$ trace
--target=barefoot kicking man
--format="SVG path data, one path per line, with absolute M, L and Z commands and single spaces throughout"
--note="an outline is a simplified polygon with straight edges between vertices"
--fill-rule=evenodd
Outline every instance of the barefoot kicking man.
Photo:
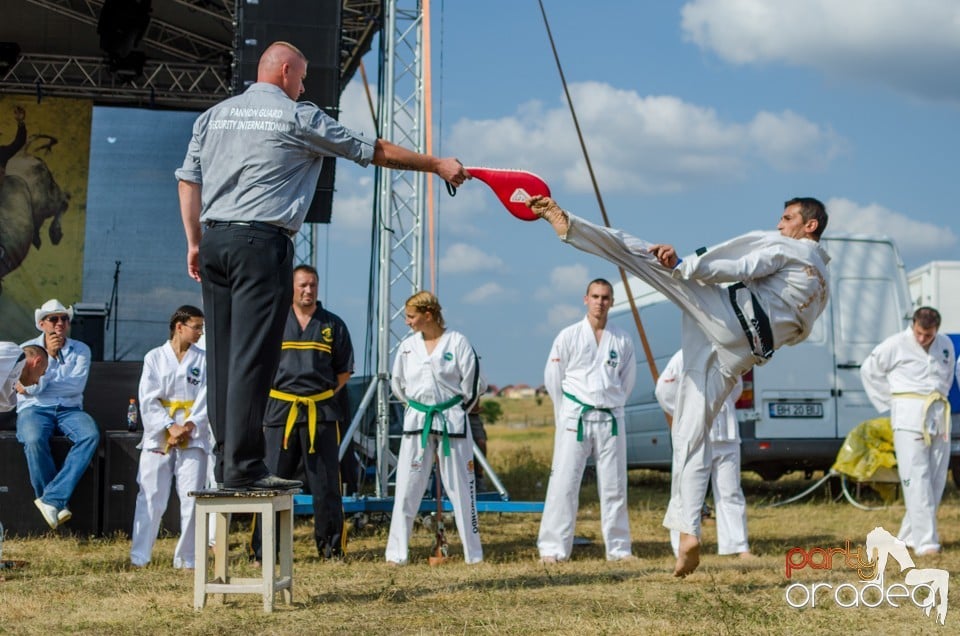
M 814 198 L 796 198 L 786 202 L 778 227 L 779 232 L 751 232 L 686 259 L 679 259 L 672 245 L 648 243 L 620 231 L 597 226 L 566 212 L 548 197 L 533 196 L 528 203 L 533 212 L 550 222 L 560 239 L 583 251 L 603 257 L 633 273 L 666 296 L 681 309 L 684 368 L 678 381 L 676 413 L 672 429 L 673 457 L 671 496 L 663 526 L 681 534 L 674 576 L 683 577 L 693 572 L 699 564 L 701 511 L 710 474 L 710 457 L 706 434 L 738 377 L 755 365 L 765 364 L 779 347 L 798 343 L 806 339 L 827 301 L 827 255 L 817 243 L 828 222 L 824 205 Z

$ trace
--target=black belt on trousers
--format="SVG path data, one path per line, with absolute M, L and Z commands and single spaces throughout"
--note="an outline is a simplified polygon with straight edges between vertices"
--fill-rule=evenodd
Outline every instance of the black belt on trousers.
M 280 226 L 268 223 L 256 221 L 207 221 L 205 224 L 207 228 L 238 226 L 264 231 L 269 231 L 276 232 L 288 237 L 294 237 L 297 232 Z
M 743 283 L 737 283 L 728 287 L 729 298 L 737 318 L 746 336 L 752 352 L 760 365 L 766 362 L 774 355 L 774 344 L 772 330 L 768 317 L 752 292 L 749 292 L 751 305 L 750 309 L 752 313 L 751 320 L 747 320 L 737 300 L 737 291 L 741 289 L 747 289 Z

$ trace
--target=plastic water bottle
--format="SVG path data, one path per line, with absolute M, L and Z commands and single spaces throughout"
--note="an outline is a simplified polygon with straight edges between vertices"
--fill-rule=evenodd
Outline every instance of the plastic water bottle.
M 130 397 L 127 412 L 127 430 L 134 433 L 138 427 L 138 410 L 135 398 Z

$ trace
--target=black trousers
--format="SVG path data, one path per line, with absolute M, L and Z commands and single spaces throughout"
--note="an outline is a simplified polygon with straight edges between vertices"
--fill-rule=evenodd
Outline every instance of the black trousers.
M 307 485 L 311 491 L 314 520 L 314 533 L 319 556 L 323 558 L 340 557 L 345 551 L 344 518 L 341 495 L 340 465 L 338 460 L 339 446 L 339 436 L 336 424 L 331 422 L 318 422 L 313 453 L 308 452 L 310 447 L 308 427 L 305 422 L 300 422 L 289 436 L 287 449 L 283 449 L 284 427 L 267 427 L 263 428 L 266 445 L 266 462 L 269 469 L 277 475 L 286 478 L 299 478 L 301 465 Z M 256 559 L 261 561 L 262 549 L 259 519 L 252 538 L 252 550 Z
M 234 225 L 218 225 L 205 230 L 199 249 L 199 260 L 207 334 L 206 341 L 208 365 L 208 413 L 215 437 L 215 480 L 227 487 L 244 487 L 267 474 L 262 424 L 269 392 L 279 361 L 284 323 L 292 301 L 292 276 L 293 244 L 289 237 L 277 231 Z

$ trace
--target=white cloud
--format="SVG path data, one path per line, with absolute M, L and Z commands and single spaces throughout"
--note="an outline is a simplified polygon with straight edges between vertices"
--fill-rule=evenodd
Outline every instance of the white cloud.
M 481 304 L 493 299 L 501 299 L 510 293 L 496 282 L 489 282 L 483 284 L 464 295 L 462 301 L 467 304 Z
M 766 163 L 778 170 L 823 170 L 832 158 L 845 150 L 846 143 L 828 127 L 812 122 L 793 112 L 760 112 L 747 122 L 725 121 L 714 109 L 686 102 L 673 96 L 647 96 L 599 82 L 583 82 L 569 86 L 600 186 L 606 192 L 637 193 L 678 192 L 699 184 L 745 179 L 755 163 Z M 540 173 L 555 188 L 561 184 L 579 193 L 593 190 L 566 105 L 559 102 L 551 108 L 539 102 L 529 102 L 520 106 L 514 115 L 494 120 L 459 120 L 452 128 L 448 145 L 471 149 L 477 164 L 504 167 L 522 167 Z
M 504 265 L 503 261 L 497 256 L 488 254 L 475 246 L 464 243 L 454 243 L 448 247 L 439 264 L 440 270 L 446 273 L 465 273 L 483 271 L 498 271 L 503 269 Z
M 363 85 L 358 75 L 353 81 L 349 82 L 341 94 L 339 106 L 340 110 L 340 121 L 346 126 L 354 130 L 358 131 L 371 138 L 376 136 L 373 118 Z M 377 101 L 376 85 L 372 85 L 370 89 L 375 108 Z
M 774 62 L 815 69 L 828 75 L 885 85 L 907 93 L 927 98 L 960 101 L 960 84 L 947 78 L 954 77 L 960 62 L 960 7 L 955 0 L 920 0 L 913 2 L 898 0 L 781 0 L 691 0 L 682 9 L 681 27 L 686 38 L 732 64 L 762 64 Z
M 548 309 L 545 322 L 540 326 L 541 332 L 554 333 L 582 319 L 586 312 L 585 308 L 581 305 L 557 304 L 552 306 Z
M 585 292 L 587 284 L 592 280 L 588 268 L 581 264 L 557 266 L 549 274 L 549 285 L 537 289 L 534 294 L 535 300 L 550 300 L 558 298 L 580 298 Z
M 891 210 L 876 203 L 862 205 L 845 198 L 832 198 L 825 203 L 830 217 L 827 229 L 828 237 L 830 232 L 877 233 L 886 235 L 894 239 L 904 259 L 913 259 L 928 260 L 935 253 L 957 248 L 958 236 L 948 227 L 942 227 L 929 223 L 913 219 L 907 214 Z

